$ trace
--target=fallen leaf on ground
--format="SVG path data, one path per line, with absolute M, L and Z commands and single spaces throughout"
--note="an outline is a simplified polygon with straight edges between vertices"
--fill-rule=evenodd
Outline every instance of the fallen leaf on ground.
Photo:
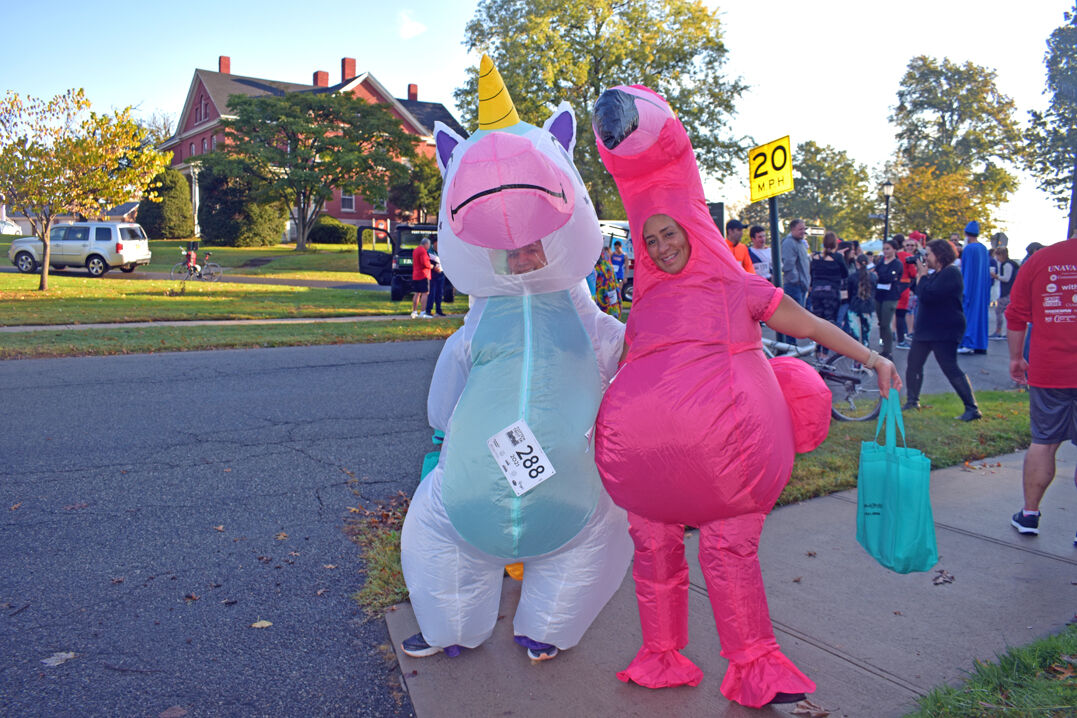
M 1074 677 L 1077 673 L 1072 665 L 1052 664 L 1049 669 L 1056 674 L 1058 679 L 1062 680 L 1066 680 Z
M 895 610 L 894 612 L 893 610 L 893 614 L 899 616 L 903 616 L 904 614 L 899 610 Z
M 172 706 L 159 714 L 158 718 L 181 718 L 187 714 L 186 710 L 179 706 Z
M 226 472 L 231 472 L 232 469 L 230 468 L 224 468 L 223 471 Z
M 351 513 L 357 513 L 355 514 L 365 513 L 365 511 L 360 507 L 361 508 L 352 507 L 348 507 L 348 511 Z
M 225 529 L 224 525 L 220 525 L 212 527 L 217 531 L 222 533 Z
M 189 593 L 184 596 L 184 600 L 187 602 L 191 602 L 199 600 L 199 596 L 193 593 Z
M 796 583 L 800 583 L 802 581 L 802 577 L 799 577 L 799 576 L 792 579 L 792 582 Z
M 331 570 L 337 568 L 337 566 L 333 564 L 324 564 L 323 567 Z
M 260 620 L 250 625 L 252 628 L 256 628 L 261 629 L 267 628 L 273 625 L 271 622 L 264 620 Z
M 316 596 L 321 596 L 328 590 L 324 588 L 317 590 L 315 593 Z
M 10 510 L 14 511 L 21 507 L 22 503 L 23 502 L 20 502 L 16 503 L 10 507 Z
M 955 577 L 947 571 L 943 569 L 938 569 L 932 580 L 934 585 L 938 585 L 955 582 Z
M 285 540 L 288 538 L 288 534 L 286 532 L 282 531 L 275 536 L 276 540 L 280 541 Z
M 221 601 L 221 603 L 228 606 L 234 605 L 238 602 L 234 599 L 226 599 Z
M 817 555 L 815 551 L 810 551 L 806 552 L 806 557 L 810 557 L 813 558 Z
M 124 577 L 115 577 L 111 579 L 111 583 L 114 584 L 121 584 L 125 581 Z
M 67 661 L 76 657 L 77 654 L 73 652 L 57 652 L 48 658 L 40 660 L 41 662 L 47 666 L 53 667 L 58 666 Z
M 830 715 L 829 711 L 814 703 L 807 698 L 797 703 L 791 714 L 795 715 L 808 716 L 808 718 L 825 718 Z
M 296 551 L 292 551 L 288 553 L 290 554 L 288 555 L 297 557 L 301 554 L 300 553 Z

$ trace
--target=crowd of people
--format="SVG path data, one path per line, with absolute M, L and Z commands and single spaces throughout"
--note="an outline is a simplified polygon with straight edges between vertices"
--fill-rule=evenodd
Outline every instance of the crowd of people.
M 1009 255 L 1004 234 L 992 238 L 997 247 L 990 251 L 981 241 L 978 221 L 968 222 L 963 237 L 955 232 L 948 240 L 936 239 L 916 230 L 884 240 L 878 252 L 863 250 L 859 241 L 844 241 L 834 232 L 825 232 L 818 252 L 810 250 L 805 222 L 797 218 L 789 223 L 787 235 L 780 240 L 782 287 L 793 300 L 817 316 L 836 325 L 870 349 L 873 329 L 881 356 L 892 359 L 894 349 L 908 350 L 906 409 L 918 409 L 925 361 L 932 353 L 966 408 L 960 419 L 970 421 L 981 417 L 969 379 L 957 365 L 958 354 L 987 354 L 989 339 L 1007 339 L 1004 316 L 1019 266 Z M 736 219 L 726 223 L 726 238 L 739 265 L 772 280 L 771 248 L 767 244 L 766 230 L 758 225 L 748 228 L 750 246 L 739 241 L 745 226 Z M 994 312 L 994 330 L 989 335 L 991 308 Z M 1029 255 L 1042 245 L 1031 243 Z

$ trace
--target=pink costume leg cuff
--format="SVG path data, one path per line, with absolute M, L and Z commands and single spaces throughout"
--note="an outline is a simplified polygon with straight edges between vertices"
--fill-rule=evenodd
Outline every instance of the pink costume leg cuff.
M 706 581 L 724 656 L 730 661 L 720 692 L 728 699 L 753 708 L 765 705 L 778 693 L 810 693 L 817 687 L 781 651 L 774 637 L 757 555 L 759 538 L 766 514 L 757 513 L 710 522 L 700 528 L 700 561 Z
M 633 681 L 650 689 L 683 685 L 697 685 L 703 677 L 703 672 L 679 652 L 688 642 L 688 568 L 684 553 L 684 526 L 654 521 L 629 513 L 630 534 L 635 545 L 633 572 L 644 644 L 628 667 L 616 675 L 623 682 Z

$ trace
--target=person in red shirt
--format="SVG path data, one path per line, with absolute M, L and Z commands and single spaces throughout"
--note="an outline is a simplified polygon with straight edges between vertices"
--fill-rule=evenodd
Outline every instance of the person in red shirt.
M 1073 366 L 1073 357 L 1077 355 L 1077 231 L 1067 241 L 1043 248 L 1027 259 L 1018 272 L 1010 293 L 1010 303 L 1005 312 L 1008 329 L 1007 338 L 1010 356 L 1010 375 L 1016 383 L 1029 385 L 1032 442 L 1025 456 L 1023 467 L 1024 508 L 1013 515 L 1010 524 L 1022 534 L 1039 534 L 1039 504 L 1055 473 L 1055 458 L 1059 447 L 1065 439 L 1077 444 L 1077 374 Z M 1027 362 L 1022 353 L 1029 324 L 1031 328 L 1030 352 Z
M 735 259 L 748 273 L 756 274 L 747 246 L 742 243 L 741 240 L 746 225 L 737 220 L 734 219 L 727 221 L 725 238 L 729 247 L 732 252 Z
M 427 250 L 431 244 L 430 238 L 424 238 L 419 245 L 413 251 L 412 278 L 413 300 L 413 309 L 410 318 L 418 318 L 420 314 L 420 307 L 425 308 L 425 303 L 429 288 L 432 270 L 432 264 Z

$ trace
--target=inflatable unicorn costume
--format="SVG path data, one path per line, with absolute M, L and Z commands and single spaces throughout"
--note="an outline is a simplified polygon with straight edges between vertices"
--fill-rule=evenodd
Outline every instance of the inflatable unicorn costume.
M 688 573 L 683 540 L 685 524 L 700 528 L 700 559 L 728 669 L 720 689 L 726 698 L 751 707 L 793 700 L 816 687 L 780 650 L 771 625 L 756 551 L 764 520 L 789 478 L 795 449 L 810 450 L 826 436 L 830 398 L 824 387 L 808 424 L 795 427 L 783 390 L 761 347 L 760 321 L 768 319 L 778 307 L 783 291 L 738 266 L 707 210 L 693 150 L 686 131 L 663 98 L 645 87 L 619 87 L 606 91 L 595 104 L 594 127 L 602 160 L 616 181 L 627 212 L 636 253 L 635 298 L 627 326 L 628 353 L 601 406 L 596 426 L 596 455 L 604 484 L 615 502 L 627 509 L 635 548 L 634 574 L 644 645 L 619 678 L 653 688 L 699 683 L 703 672 L 679 652 L 687 643 Z M 670 216 L 691 244 L 687 263 L 676 275 L 662 271 L 645 251 L 644 223 L 657 213 Z M 815 435 L 794 437 L 795 428 Z
M 623 324 L 598 310 L 584 282 L 601 250 L 602 240 L 596 214 L 571 158 L 577 127 L 573 111 L 564 102 L 541 128 L 521 122 L 498 72 L 486 55 L 479 66 L 479 130 L 465 140 L 440 123 L 435 126 L 437 158 L 444 180 L 438 232 L 441 263 L 454 286 L 474 299 L 463 326 L 447 340 L 434 371 L 427 405 L 430 425 L 446 433 L 439 464 L 416 490 L 402 530 L 402 567 L 421 634 L 405 641 L 404 651 L 416 657 L 478 646 L 489 637 L 497 619 L 505 563 L 523 562 L 522 596 L 513 622 L 516 639 L 538 661 L 574 646 L 621 583 L 632 554 L 625 511 L 615 506 L 602 488 L 589 442 L 603 390 L 615 372 L 623 344 Z

